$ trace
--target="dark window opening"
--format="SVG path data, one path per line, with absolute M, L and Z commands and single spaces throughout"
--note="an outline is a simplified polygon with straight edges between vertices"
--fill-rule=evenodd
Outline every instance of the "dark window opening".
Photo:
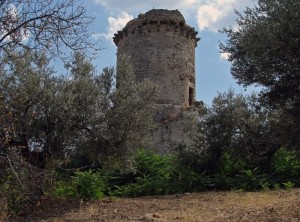
M 189 106 L 192 106 L 194 103 L 194 89 L 190 87 L 189 88 L 189 99 L 188 97 Z

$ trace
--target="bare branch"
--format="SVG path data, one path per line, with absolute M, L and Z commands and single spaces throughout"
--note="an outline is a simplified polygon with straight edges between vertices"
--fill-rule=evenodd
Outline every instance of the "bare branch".
M 89 57 L 93 57 L 100 48 L 97 41 L 92 38 L 92 34 L 89 30 L 89 27 L 95 18 L 86 15 L 86 9 L 82 4 L 85 2 L 81 0 L 60 0 L 62 1 L 51 0 L 0 0 L 0 56 L 6 55 L 10 56 L 14 51 L 22 48 L 26 48 L 30 50 L 46 51 L 50 56 L 57 56 L 64 60 L 69 57 L 67 51 L 68 49 L 73 50 L 81 50 Z
M 6 155 L 6 158 L 8 161 L 11 169 L 17 179 L 23 190 L 24 190 L 23 184 L 22 183 L 18 176 L 18 175 L 15 171 L 10 159 L 8 155 Z

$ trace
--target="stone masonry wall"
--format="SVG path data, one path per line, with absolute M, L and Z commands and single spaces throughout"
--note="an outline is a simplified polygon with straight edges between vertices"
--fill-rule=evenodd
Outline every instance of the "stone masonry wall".
M 197 33 L 194 29 L 186 24 L 184 18 L 180 12 L 176 10 L 170 10 L 154 9 L 144 14 L 140 14 L 138 18 L 132 20 L 125 26 L 123 30 L 115 34 L 114 41 L 118 47 L 118 51 L 117 55 L 119 60 L 124 55 L 129 56 L 134 68 L 135 73 L 139 81 L 149 79 L 160 87 L 160 93 L 157 99 L 157 109 L 156 118 L 161 127 L 154 134 L 155 143 L 165 147 L 169 140 L 177 139 L 181 139 L 181 130 L 177 119 L 181 116 L 182 109 L 194 106 L 195 98 L 195 48 L 199 39 L 196 37 Z

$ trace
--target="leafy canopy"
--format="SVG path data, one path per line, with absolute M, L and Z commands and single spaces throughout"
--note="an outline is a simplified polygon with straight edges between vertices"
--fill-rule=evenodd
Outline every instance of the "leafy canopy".
M 227 39 L 226 43 L 220 45 L 221 52 L 225 53 L 229 53 L 229 60 L 232 64 L 231 69 L 231 73 L 238 83 L 247 86 L 254 84 L 263 87 L 262 94 L 264 101 L 275 107 L 284 107 L 291 111 L 298 113 L 300 106 L 300 52 L 299 48 L 300 42 L 300 2 L 297 0 L 259 0 L 258 5 L 253 8 L 247 8 L 243 15 L 236 11 L 237 16 L 238 28 L 224 28 L 223 32 L 227 34 Z

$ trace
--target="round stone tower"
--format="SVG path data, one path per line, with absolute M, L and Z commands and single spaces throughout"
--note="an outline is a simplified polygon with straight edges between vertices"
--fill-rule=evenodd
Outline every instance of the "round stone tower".
M 134 69 L 138 81 L 142 81 L 145 79 L 149 79 L 160 87 L 160 93 L 156 101 L 158 109 L 156 116 L 157 120 L 160 124 L 158 131 L 154 135 L 155 145 L 167 149 L 169 142 L 175 138 L 185 140 L 180 132 L 178 120 L 183 110 L 186 110 L 195 105 L 195 48 L 199 39 L 197 36 L 197 31 L 193 28 L 186 24 L 184 17 L 178 10 L 173 10 L 153 9 L 144 14 L 141 14 L 136 18 L 128 22 L 126 26 L 114 36 L 113 40 L 118 48 L 117 59 L 120 60 L 124 54 L 129 57 Z

